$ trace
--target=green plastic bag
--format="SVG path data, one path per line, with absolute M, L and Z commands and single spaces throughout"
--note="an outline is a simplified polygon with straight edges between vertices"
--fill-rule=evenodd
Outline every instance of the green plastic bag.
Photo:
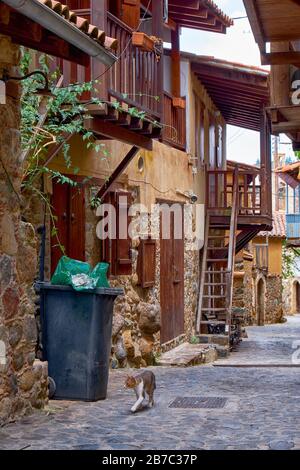
M 96 265 L 91 274 L 91 278 L 96 279 L 96 287 L 99 288 L 104 287 L 109 288 L 110 286 L 107 277 L 107 273 L 109 268 L 109 264 L 107 263 L 100 263 Z
M 65 285 L 72 286 L 77 291 L 91 290 L 102 287 L 110 287 L 108 282 L 107 275 L 109 264 L 105 263 L 99 263 L 93 270 L 89 264 L 85 262 L 74 260 L 65 256 L 63 256 L 60 260 L 54 273 L 51 280 L 51 284 L 58 285 Z
M 80 261 L 74 260 L 65 256 L 63 256 L 59 261 L 51 280 L 51 284 L 58 285 L 72 285 L 72 276 L 83 274 L 89 276 L 91 272 L 91 266 L 87 263 Z

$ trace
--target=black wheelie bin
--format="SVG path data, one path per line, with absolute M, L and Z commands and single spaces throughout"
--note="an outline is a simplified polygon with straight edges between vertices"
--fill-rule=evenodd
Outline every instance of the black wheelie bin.
M 38 283 L 41 301 L 41 316 L 43 359 L 48 362 L 48 370 L 49 376 L 54 382 L 54 399 L 93 401 L 106 399 L 111 348 L 113 307 L 115 299 L 120 295 L 124 294 L 123 289 L 115 288 L 97 288 L 92 290 L 79 292 L 68 286 L 53 285 L 49 283 Z

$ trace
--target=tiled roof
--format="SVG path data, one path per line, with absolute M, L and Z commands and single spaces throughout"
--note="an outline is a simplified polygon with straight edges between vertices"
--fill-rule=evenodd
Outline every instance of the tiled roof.
M 273 230 L 270 232 L 261 232 L 257 235 L 260 236 L 265 236 L 281 238 L 286 238 L 286 217 L 284 213 L 277 212 L 273 212 Z
M 233 25 L 234 23 L 233 19 L 232 19 L 221 10 L 213 0 L 204 0 L 204 2 L 203 3 L 207 5 L 222 21 L 223 19 L 224 24 L 229 27 Z
M 108 49 L 116 50 L 118 46 L 118 42 L 116 38 L 107 37 L 105 32 L 100 30 L 99 28 L 94 25 L 90 24 L 87 19 L 79 16 L 66 5 L 62 3 L 55 0 L 37 0 L 42 4 L 43 4 L 51 9 L 56 13 L 63 17 L 68 21 L 75 25 L 79 29 L 97 42 L 101 45 Z

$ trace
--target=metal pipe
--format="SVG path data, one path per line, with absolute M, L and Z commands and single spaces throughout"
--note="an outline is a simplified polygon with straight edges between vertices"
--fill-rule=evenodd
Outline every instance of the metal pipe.
M 116 61 L 116 57 L 102 46 L 70 22 L 45 5 L 36 0 L 4 0 L 2 1 L 25 16 L 31 19 L 50 31 L 95 59 L 101 61 L 104 65 L 111 66 Z

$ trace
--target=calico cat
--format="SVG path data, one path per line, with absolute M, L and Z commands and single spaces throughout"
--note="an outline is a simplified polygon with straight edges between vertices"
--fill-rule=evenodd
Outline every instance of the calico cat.
M 149 396 L 148 406 L 151 407 L 154 405 L 154 392 L 156 388 L 156 382 L 154 373 L 148 370 L 135 374 L 130 376 L 128 375 L 125 382 L 125 388 L 134 389 L 136 394 L 137 400 L 131 409 L 134 414 L 141 406 L 147 392 L 148 398 Z

